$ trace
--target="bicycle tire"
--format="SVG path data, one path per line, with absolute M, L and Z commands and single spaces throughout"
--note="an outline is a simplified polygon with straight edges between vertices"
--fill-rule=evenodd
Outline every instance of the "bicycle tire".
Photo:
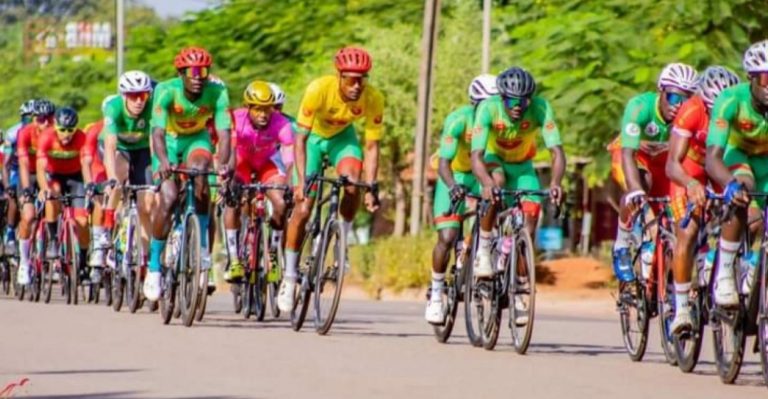
M 338 311 L 343 284 L 347 259 L 347 248 L 346 238 L 341 229 L 337 220 L 333 220 L 326 224 L 319 255 L 316 259 L 315 276 L 314 319 L 316 332 L 320 335 L 326 335 L 332 326 Z M 333 283 L 333 292 L 328 300 L 324 300 L 324 294 L 327 290 L 326 284 Z M 332 257 L 333 264 L 325 265 L 329 255 L 328 249 L 333 250 Z
M 6 257 L 4 255 L 0 263 L 0 279 L 2 282 L 2 291 L 5 296 L 8 296 L 11 290 L 11 286 L 12 286 L 10 278 L 10 267 Z
M 693 371 L 697 365 L 700 355 L 702 346 L 704 325 L 702 309 L 704 305 L 702 295 L 705 290 L 699 289 L 695 289 L 691 291 L 694 296 L 689 299 L 691 306 L 691 312 L 693 321 L 691 331 L 683 336 L 679 335 L 675 335 L 675 352 L 678 368 L 684 373 L 689 373 Z
M 714 355 L 719 377 L 724 384 L 733 384 L 739 375 L 743 360 L 745 341 L 746 339 L 742 324 L 740 312 L 737 310 L 730 311 L 720 310 L 720 312 L 725 312 L 732 320 L 728 322 L 724 317 L 717 315 L 718 311 L 715 311 L 712 324 Z M 732 354 L 728 357 L 725 352 L 728 344 L 733 346 Z
M 285 269 L 285 260 L 282 242 L 277 248 L 276 256 L 277 262 L 270 266 L 279 268 L 279 277 L 277 281 L 267 282 L 267 296 L 270 313 L 274 319 L 279 319 L 281 312 L 277 304 L 277 298 Z
M 671 324 L 674 319 L 676 306 L 675 301 L 674 281 L 672 267 L 671 263 L 673 254 L 672 250 L 673 246 L 666 240 L 662 240 L 662 260 L 656 260 L 661 262 L 661 271 L 657 285 L 657 309 L 660 339 L 660 343 L 667 363 L 671 366 L 677 366 L 677 358 L 675 350 L 674 335 L 670 329 Z
M 474 264 L 477 257 L 478 244 L 477 239 L 477 229 L 473 227 L 473 235 L 470 256 L 467 262 L 464 284 L 464 305 L 465 313 L 464 317 L 466 330 L 468 339 L 471 345 L 478 347 L 482 346 L 482 338 L 479 332 L 481 330 L 475 328 L 474 323 L 475 319 L 473 305 L 475 294 Z M 475 223 L 480 223 L 476 221 Z
M 254 294 L 258 305 L 255 314 L 257 321 L 263 321 L 265 317 L 268 304 L 268 290 L 266 278 L 270 260 L 269 255 L 269 238 L 268 231 L 264 223 L 260 223 L 258 229 L 260 234 L 256 237 L 258 241 L 258 250 L 256 253 L 257 264 L 256 275 L 256 281 Z
M 122 307 L 125 294 L 125 280 L 116 269 L 112 274 L 112 297 L 113 299 L 112 303 L 112 307 L 115 312 L 119 312 Z
M 518 232 L 514 254 L 519 254 L 523 257 L 529 285 L 527 290 L 517 286 L 519 281 L 517 278 L 518 270 L 517 264 L 518 256 L 511 257 L 511 264 L 509 269 L 515 278 L 510 279 L 509 302 L 509 323 L 512 339 L 512 344 L 516 352 L 521 355 L 526 354 L 529 347 L 534 326 L 535 316 L 536 280 L 536 274 L 533 249 L 533 241 L 527 229 L 523 229 Z M 517 323 L 517 301 L 522 299 L 527 293 L 527 322 L 520 326 Z
M 131 211 L 128 216 L 128 222 L 125 247 L 127 252 L 122 254 L 123 270 L 130 270 L 130 282 L 128 285 L 128 304 L 130 313 L 135 313 L 142 307 L 142 294 L 141 290 L 143 283 L 140 263 L 144 258 L 142 251 L 141 239 L 138 215 Z M 132 251 L 129 257 L 128 251 Z
M 200 291 L 201 261 L 201 231 L 198 218 L 195 214 L 191 213 L 185 216 L 185 221 L 182 236 L 182 243 L 179 255 L 181 263 L 180 272 L 178 277 L 179 283 L 180 306 L 182 323 L 189 328 L 193 324 L 196 313 L 199 300 Z
M 761 373 L 764 383 L 768 386 L 768 298 L 766 278 L 768 278 L 767 267 L 766 262 L 768 257 L 763 250 L 760 257 L 760 269 L 758 275 L 760 276 L 759 289 L 758 335 L 757 339 L 759 347 L 759 355 L 761 363 Z
M 53 262 L 46 262 L 44 258 L 37 250 L 37 245 L 33 245 L 30 249 L 31 253 L 30 258 L 30 263 L 33 265 L 40 265 L 41 269 L 43 272 L 42 291 L 43 301 L 47 304 L 51 302 L 53 287 L 53 278 L 55 267 Z M 52 238 L 48 236 L 47 229 L 43 229 L 41 236 L 43 237 L 43 244 L 42 248 L 45 248 L 45 244 Z
M 100 284 L 104 291 L 104 302 L 106 307 L 111 307 L 113 299 L 112 296 L 112 281 L 113 283 L 112 277 L 113 271 L 108 267 L 104 267 L 103 270 L 102 281 Z
M 314 270 L 315 264 L 313 250 L 313 243 L 315 238 L 308 232 L 305 236 L 299 254 L 297 282 L 294 297 L 294 306 L 291 312 L 291 326 L 294 331 L 299 331 L 302 327 L 305 321 L 312 295 Z
M 175 281 L 173 268 L 168 267 L 163 267 L 161 277 L 162 289 L 159 301 L 160 314 L 163 324 L 169 324 L 174 315 L 177 306 L 176 301 L 177 297 L 176 293 L 177 289 L 177 285 Z
M 455 262 L 448 271 L 443 292 L 444 297 L 443 300 L 446 305 L 446 316 L 443 325 L 433 325 L 433 333 L 436 339 L 440 343 L 446 343 L 451 336 L 455 324 L 459 306 L 459 294 L 461 290 L 461 284 L 463 280 L 459 275 L 466 272 L 466 267 L 458 268 Z
M 66 246 L 65 253 L 65 259 L 67 259 L 69 263 L 69 288 L 71 299 L 71 305 L 78 305 L 79 299 L 79 288 L 80 284 L 79 273 L 79 255 L 77 249 L 77 245 L 75 241 L 77 237 L 74 232 L 74 227 L 68 225 L 64 227 L 66 230 L 64 242 Z

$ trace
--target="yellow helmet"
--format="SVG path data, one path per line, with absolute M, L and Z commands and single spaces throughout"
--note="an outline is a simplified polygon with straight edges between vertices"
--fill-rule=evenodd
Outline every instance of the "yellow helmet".
M 249 106 L 257 105 L 258 106 L 268 106 L 275 105 L 275 96 L 270 87 L 268 82 L 257 80 L 250 83 L 247 87 L 243 95 L 244 103 Z

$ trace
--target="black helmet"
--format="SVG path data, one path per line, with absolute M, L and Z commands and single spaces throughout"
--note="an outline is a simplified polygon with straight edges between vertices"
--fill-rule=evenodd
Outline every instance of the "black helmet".
M 58 109 L 55 113 L 55 122 L 56 126 L 60 128 L 71 129 L 76 127 L 79 121 L 78 115 L 77 111 L 72 108 L 68 107 Z
M 34 108 L 36 101 L 37 100 L 31 99 L 25 102 L 20 106 L 19 111 L 20 116 L 25 116 L 30 115 L 34 113 Z
M 55 112 L 55 108 L 54 104 L 50 101 L 45 99 L 40 99 L 35 101 L 33 113 L 36 116 L 52 116 Z
M 499 93 L 504 97 L 516 97 L 514 98 L 528 97 L 534 93 L 536 89 L 536 82 L 530 73 L 524 69 L 519 67 L 512 67 L 501 73 L 497 78 L 497 86 Z

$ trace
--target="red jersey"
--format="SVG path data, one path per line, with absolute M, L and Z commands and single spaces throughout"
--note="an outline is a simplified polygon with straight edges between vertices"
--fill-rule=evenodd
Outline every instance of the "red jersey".
M 19 132 L 16 151 L 19 159 L 23 159 L 24 158 L 29 159 L 30 174 L 35 174 L 36 164 L 36 157 L 38 146 L 38 144 L 42 131 L 36 123 L 30 123 L 22 128 Z
M 686 157 L 700 165 L 704 165 L 706 153 L 706 143 L 709 124 L 709 113 L 705 104 L 700 96 L 694 95 L 683 104 L 678 112 L 673 124 L 672 133 L 689 139 L 689 148 Z
M 86 139 L 85 145 L 83 149 L 84 155 L 92 157 L 91 171 L 94 182 L 99 183 L 106 180 L 106 172 L 102 157 L 103 155 L 99 150 L 100 136 L 104 127 L 104 119 L 99 120 L 99 121 L 86 125 L 85 129 Z
M 63 174 L 68 175 L 81 173 L 81 160 L 85 152 L 83 150 L 86 140 L 86 136 L 84 132 L 78 129 L 74 134 L 70 142 L 65 145 L 61 143 L 54 128 L 49 128 L 44 131 L 40 138 L 38 150 L 38 155 L 47 162 L 46 172 L 53 174 Z

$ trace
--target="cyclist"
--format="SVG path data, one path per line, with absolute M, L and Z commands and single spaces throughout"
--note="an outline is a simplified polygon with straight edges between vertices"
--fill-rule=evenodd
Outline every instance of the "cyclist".
M 291 123 L 293 133 L 294 132 L 298 131 L 298 126 L 294 117 L 284 112 L 283 109 L 286 98 L 286 96 L 281 87 L 274 83 L 269 82 L 269 85 L 275 96 L 275 110 L 278 112 Z M 280 156 L 284 166 L 287 176 L 293 176 L 293 165 L 294 151 L 292 146 L 280 146 Z
M 240 228 L 240 195 L 237 184 L 250 184 L 253 176 L 261 183 L 272 184 L 285 184 L 287 180 L 278 147 L 291 149 L 293 142 L 293 132 L 290 121 L 275 109 L 276 98 L 267 82 L 257 80 L 250 83 L 244 92 L 243 99 L 245 106 L 233 111 L 233 121 L 232 146 L 235 156 L 230 158 L 230 167 L 235 170 L 235 183 L 224 213 L 224 223 L 226 240 L 229 257 L 229 269 L 225 274 L 225 279 L 230 282 L 240 280 L 244 275 L 242 260 L 238 258 L 238 232 Z M 269 190 L 266 194 L 273 206 L 270 224 L 273 229 L 272 243 L 281 242 L 286 208 L 282 192 Z
M 85 133 L 77 127 L 79 120 L 77 112 L 73 109 L 68 107 L 62 107 L 55 112 L 55 125 L 46 129 L 41 135 L 38 144 L 37 169 L 37 179 L 40 190 L 40 198 L 44 201 L 46 193 L 53 196 L 68 195 L 84 196 L 85 192 L 85 185 L 92 183 L 91 170 L 85 159 L 83 150 L 86 140 Z M 86 279 L 86 268 L 88 240 L 88 232 L 87 228 L 88 216 L 83 198 L 75 198 L 72 202 L 80 248 L 80 269 L 82 273 L 81 278 Z M 61 211 L 60 200 L 45 201 L 45 219 L 49 237 L 58 238 L 57 220 Z M 51 239 L 48 244 L 47 257 L 56 257 L 59 252 L 57 247 L 58 239 Z
M 743 66 L 749 77 L 749 82 L 742 83 L 724 90 L 714 102 L 707 140 L 706 159 L 706 170 L 710 178 L 725 189 L 723 193 L 726 203 L 736 206 L 735 211 L 730 220 L 722 225 L 715 285 L 715 303 L 721 306 L 737 306 L 739 302 L 735 279 L 734 264 L 743 230 L 747 220 L 759 219 L 760 209 L 750 205 L 750 200 L 747 191 L 768 192 L 768 39 L 750 45 L 743 58 Z M 755 268 L 751 267 L 745 285 L 750 287 Z
M 121 199 L 121 186 L 126 182 L 133 185 L 145 185 L 151 183 L 150 124 L 152 109 L 151 105 L 153 88 L 151 78 L 143 71 L 127 71 L 120 78 L 118 84 L 119 95 L 114 95 L 107 98 L 102 105 L 102 111 L 104 118 L 103 138 L 105 170 L 108 179 L 118 182 L 118 186 L 109 197 L 109 202 L 104 212 L 104 226 L 98 229 L 94 228 L 97 237 L 97 244 L 91 264 L 102 264 L 104 256 L 104 250 L 108 245 L 115 223 L 115 211 Z M 152 201 L 151 195 L 142 192 L 138 198 L 140 219 L 143 241 L 148 239 Z M 96 150 L 95 146 L 88 146 L 91 151 Z M 147 245 L 144 241 L 140 245 Z
M 680 63 L 673 63 L 664 67 L 658 79 L 656 92 L 647 92 L 633 97 L 626 106 L 622 120 L 620 136 L 609 147 L 612 157 L 612 171 L 614 179 L 621 185 L 625 193 L 621 199 L 618 223 L 618 230 L 613 250 L 613 268 L 620 283 L 628 282 L 635 279 L 630 257 L 629 248 L 632 239 L 631 218 L 649 194 L 655 197 L 668 196 L 670 184 L 665 172 L 668 150 L 669 129 L 683 102 L 696 91 L 698 74 L 693 67 Z M 642 261 L 642 273 L 645 278 L 649 277 L 653 258 L 654 248 L 643 248 Z
M 471 169 L 470 150 L 475 111 L 481 101 L 498 94 L 495 76 L 486 74 L 475 77 L 469 86 L 468 93 L 470 104 L 463 105 L 447 116 L 444 123 L 440 141 L 438 172 L 440 177 L 437 182 L 435 190 L 433 212 L 438 238 L 432 254 L 432 271 L 431 294 L 425 312 L 425 318 L 429 323 L 442 324 L 445 318 L 446 312 L 442 298 L 445 280 L 445 273 L 453 246 L 459 234 L 460 220 L 464 206 L 460 207 L 455 215 L 446 215 L 454 202 L 463 201 L 467 191 L 479 194 L 479 188 Z
M 286 234 L 286 270 L 278 297 L 278 307 L 285 312 L 292 310 L 296 284 L 299 249 L 312 208 L 315 193 L 310 190 L 310 196 L 305 199 L 304 190 L 306 177 L 320 172 L 323 157 L 327 156 L 340 175 L 347 175 L 351 181 L 359 181 L 364 168 L 366 181 L 373 182 L 376 178 L 378 165 L 379 143 L 382 134 L 384 101 L 382 93 L 367 82 L 367 75 L 372 66 L 371 57 L 365 49 L 353 47 L 344 47 L 335 54 L 336 75 L 322 77 L 310 83 L 299 107 L 297 140 L 295 146 L 295 184 L 294 197 L 296 205 L 290 218 Z M 348 234 L 359 203 L 359 193 L 355 186 L 346 187 L 340 206 L 343 234 Z M 361 148 L 353 122 L 365 118 L 365 150 Z M 367 209 L 372 212 L 377 209 L 376 200 L 372 193 L 366 192 L 364 200 Z
M 475 266 L 475 276 L 482 278 L 492 276 L 494 272 L 491 263 L 491 236 L 495 217 L 499 209 L 498 188 L 538 190 L 541 186 L 532 161 L 537 151 L 536 136 L 540 130 L 545 144 L 552 157 L 552 177 L 550 185 L 550 199 L 558 205 L 564 199 L 561 183 L 565 170 L 566 160 L 559 131 L 554 119 L 552 108 L 546 100 L 535 95 L 536 83 L 532 75 L 521 67 L 511 67 L 497 77 L 497 87 L 499 94 L 484 101 L 479 105 L 475 115 L 471 149 L 472 170 L 482 186 L 482 198 L 493 201 L 494 205 L 481 221 L 478 254 Z M 526 197 L 522 204 L 526 227 L 534 237 L 540 210 L 540 197 Z M 516 324 L 525 324 L 527 320 L 527 310 L 523 301 L 515 301 L 521 306 Z M 523 277 L 519 283 L 524 288 L 529 282 Z
M 211 55 L 204 49 L 196 47 L 183 48 L 175 58 L 174 65 L 178 72 L 178 77 L 158 84 L 154 92 L 152 117 L 150 124 L 152 128 L 153 170 L 162 181 L 159 197 L 159 208 L 153 213 L 150 249 L 149 272 L 145 281 L 144 290 L 145 296 L 152 302 L 160 297 L 160 255 L 164 249 L 174 207 L 178 206 L 179 188 L 175 180 L 168 179 L 174 167 L 182 163 L 191 169 L 208 170 L 212 165 L 213 148 L 210 134 L 206 127 L 207 121 L 213 117 L 216 130 L 222 137 L 229 137 L 231 124 L 228 94 L 225 85 L 208 81 L 212 60 Z M 201 231 L 201 263 L 206 275 L 211 263 L 208 243 L 209 207 L 210 196 L 207 176 L 195 178 L 195 199 Z M 220 165 L 220 174 L 229 175 L 230 140 L 218 140 L 217 155 Z
M 19 173 L 18 158 L 16 152 L 16 145 L 19 131 L 25 126 L 32 122 L 35 102 L 35 100 L 28 100 L 20 106 L 19 112 L 21 120 L 6 131 L 3 137 L 3 184 L 6 189 L 15 194 L 19 186 Z M 16 229 L 19 219 L 19 212 L 18 205 L 11 194 L 7 194 L 8 204 L 7 202 L 6 217 L 7 224 L 4 236 L 4 246 L 9 254 L 14 254 L 16 247 Z
M 693 96 L 682 105 L 674 120 L 669 142 L 669 154 L 666 166 L 667 175 L 672 184 L 670 193 L 672 209 L 675 220 L 679 221 L 685 213 L 689 200 L 697 206 L 695 214 L 699 214 L 706 204 L 706 189 L 708 178 L 705 170 L 706 142 L 709 125 L 709 114 L 714 101 L 722 90 L 739 83 L 739 78 L 732 72 L 723 66 L 711 66 L 704 71 L 700 78 L 697 94 Z M 673 266 L 675 294 L 675 308 L 674 318 L 670 328 L 675 334 L 692 327 L 692 321 L 689 304 L 689 295 L 694 257 L 693 251 L 699 227 L 697 217 L 692 217 L 687 228 L 678 228 L 676 232 L 677 239 L 674 254 Z M 703 262 L 706 255 L 705 247 L 696 258 Z
M 17 277 L 18 284 L 25 285 L 29 283 L 29 266 L 30 246 L 32 231 L 36 217 L 34 202 L 35 193 L 37 189 L 36 166 L 36 157 L 39 139 L 43 130 L 52 126 L 55 107 L 53 103 L 44 99 L 34 101 L 33 120 L 19 131 L 17 140 L 16 149 L 19 165 L 19 178 L 22 190 L 22 201 L 21 221 L 19 225 L 19 271 Z

